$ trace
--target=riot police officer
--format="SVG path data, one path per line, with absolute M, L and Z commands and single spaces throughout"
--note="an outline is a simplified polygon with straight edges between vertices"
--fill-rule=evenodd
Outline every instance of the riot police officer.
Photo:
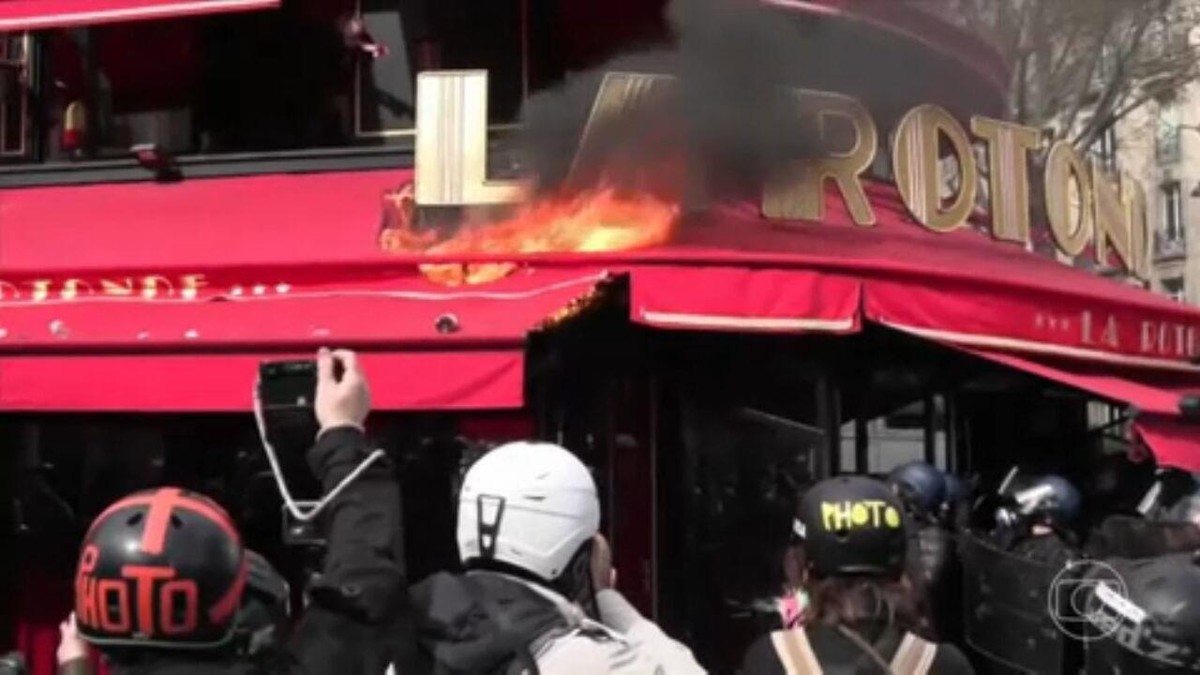
M 1077 621 L 1080 617 L 1066 611 L 1074 606 L 1068 602 L 1060 609 L 1055 589 L 1070 590 L 1070 583 L 1059 583 L 1060 578 L 1071 575 L 1071 561 L 1076 558 L 1073 531 L 1082 509 L 1082 497 L 1072 484 L 1060 477 L 1048 474 L 1025 481 L 1023 487 L 1014 491 L 1003 489 L 999 496 L 1002 504 L 994 513 L 995 526 L 984 537 L 968 531 L 959 539 L 963 566 L 964 639 L 992 673 L 1075 673 L 1083 663 L 1080 645 L 1061 629 L 1059 622 Z M 1006 483 L 1016 479 L 1013 473 Z
M 748 675 L 833 671 L 841 672 L 951 675 L 974 672 L 964 655 L 951 645 L 930 642 L 918 636 L 928 630 L 918 607 L 919 600 L 905 574 L 907 543 L 905 507 L 885 483 L 863 477 L 845 476 L 825 480 L 812 487 L 802 498 L 798 517 L 805 545 L 805 590 L 812 600 L 804 626 L 775 632 L 756 641 L 745 655 L 742 672 Z
M 1194 555 L 1189 553 L 1162 557 L 1130 565 L 1114 565 L 1119 578 L 1109 579 L 1109 594 L 1094 591 L 1089 604 L 1101 635 L 1087 643 L 1087 674 L 1092 675 L 1112 675 L 1128 673 L 1183 673 L 1200 671 L 1200 569 Z
M 952 531 L 963 529 L 968 525 L 970 513 L 970 484 L 965 480 L 952 473 L 946 472 L 944 476 L 946 488 L 946 494 L 941 511 L 943 525 Z
M 925 597 L 935 632 L 941 639 L 952 640 L 956 637 L 961 623 L 959 599 L 961 584 L 952 536 L 942 524 L 946 498 L 946 474 L 926 462 L 911 462 L 895 468 L 888 476 L 887 483 L 903 504 L 909 522 L 907 562 L 908 575 Z
M 1072 483 L 1057 475 L 1045 475 L 1033 479 L 1027 486 L 1013 493 L 1009 506 L 997 510 L 997 533 L 1013 554 L 1055 566 L 1064 565 L 1076 556 L 1078 538 L 1075 532 L 1082 510 L 1082 496 Z

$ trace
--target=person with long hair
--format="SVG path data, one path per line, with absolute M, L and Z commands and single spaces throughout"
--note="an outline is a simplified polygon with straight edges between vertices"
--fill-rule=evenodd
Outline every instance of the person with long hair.
M 918 594 L 905 575 L 907 542 L 905 508 L 885 484 L 865 477 L 845 476 L 825 480 L 812 487 L 801 500 L 796 526 L 804 542 L 803 587 L 809 602 L 802 625 L 778 631 L 757 640 L 747 652 L 743 664 L 743 675 L 818 674 L 826 668 L 848 673 L 910 675 L 954 675 L 974 673 L 964 654 L 951 645 L 928 641 L 929 629 Z

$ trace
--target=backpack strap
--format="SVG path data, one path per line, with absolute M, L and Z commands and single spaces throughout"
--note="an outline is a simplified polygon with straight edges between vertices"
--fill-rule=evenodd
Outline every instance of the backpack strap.
M 914 635 L 906 632 L 891 662 L 891 671 L 897 675 L 926 675 L 931 669 L 937 650 L 937 645 Z
M 771 639 L 776 652 L 784 668 L 786 675 L 822 675 L 823 672 L 805 632 L 801 626 L 790 630 L 776 631 L 771 634 Z

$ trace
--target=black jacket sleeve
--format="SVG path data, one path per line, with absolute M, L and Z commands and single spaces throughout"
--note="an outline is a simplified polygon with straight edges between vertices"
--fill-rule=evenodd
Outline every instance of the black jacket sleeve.
M 387 458 L 376 461 L 333 501 L 321 516 L 328 545 L 323 571 L 310 590 L 311 599 L 293 637 L 291 651 L 303 675 L 381 675 L 411 642 L 411 629 L 408 619 L 400 491 Z M 327 494 L 370 454 L 363 432 L 348 427 L 328 430 L 308 453 L 308 463 Z

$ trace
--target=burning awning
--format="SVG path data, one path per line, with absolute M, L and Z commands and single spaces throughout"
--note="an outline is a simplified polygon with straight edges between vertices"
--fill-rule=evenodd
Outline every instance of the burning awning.
M 1133 367 L 1200 373 L 1190 360 L 1200 355 L 1200 311 L 1137 288 L 1059 263 L 969 229 L 943 234 L 929 233 L 909 220 L 893 191 L 876 185 L 870 192 L 878 223 L 868 228 L 854 225 L 836 200 L 827 200 L 827 219 L 821 223 L 764 221 L 753 204 L 720 206 L 698 221 L 680 226 L 678 236 L 667 246 L 592 259 L 631 274 L 633 319 L 664 328 L 848 332 L 867 320 L 930 339 L 971 347 L 1107 363 L 1116 369 Z
M 1114 403 L 1128 405 L 1135 411 L 1134 430 L 1154 455 L 1159 464 L 1200 473 L 1200 423 L 1184 419 L 1181 407 L 1182 397 L 1200 394 L 1200 374 L 1186 375 L 1138 369 L 1117 369 L 1110 366 L 1069 359 L 1052 359 L 1024 356 L 987 349 L 963 349 L 967 353 L 1095 396 Z
M 144 184 L 20 190 L 0 193 L 0 410 L 246 411 L 259 360 L 309 354 L 323 344 L 362 350 L 378 408 L 403 410 L 516 408 L 523 406 L 525 341 L 528 332 L 562 317 L 591 296 L 607 273 L 599 267 L 523 268 L 486 287 L 453 289 L 431 282 L 414 264 L 394 260 L 379 250 L 371 225 L 378 222 L 379 199 L 403 174 L 376 172 L 187 181 L 169 186 Z
M 13 32 L 62 28 L 111 23 L 242 11 L 278 7 L 281 0 L 0 0 L 0 32 Z

